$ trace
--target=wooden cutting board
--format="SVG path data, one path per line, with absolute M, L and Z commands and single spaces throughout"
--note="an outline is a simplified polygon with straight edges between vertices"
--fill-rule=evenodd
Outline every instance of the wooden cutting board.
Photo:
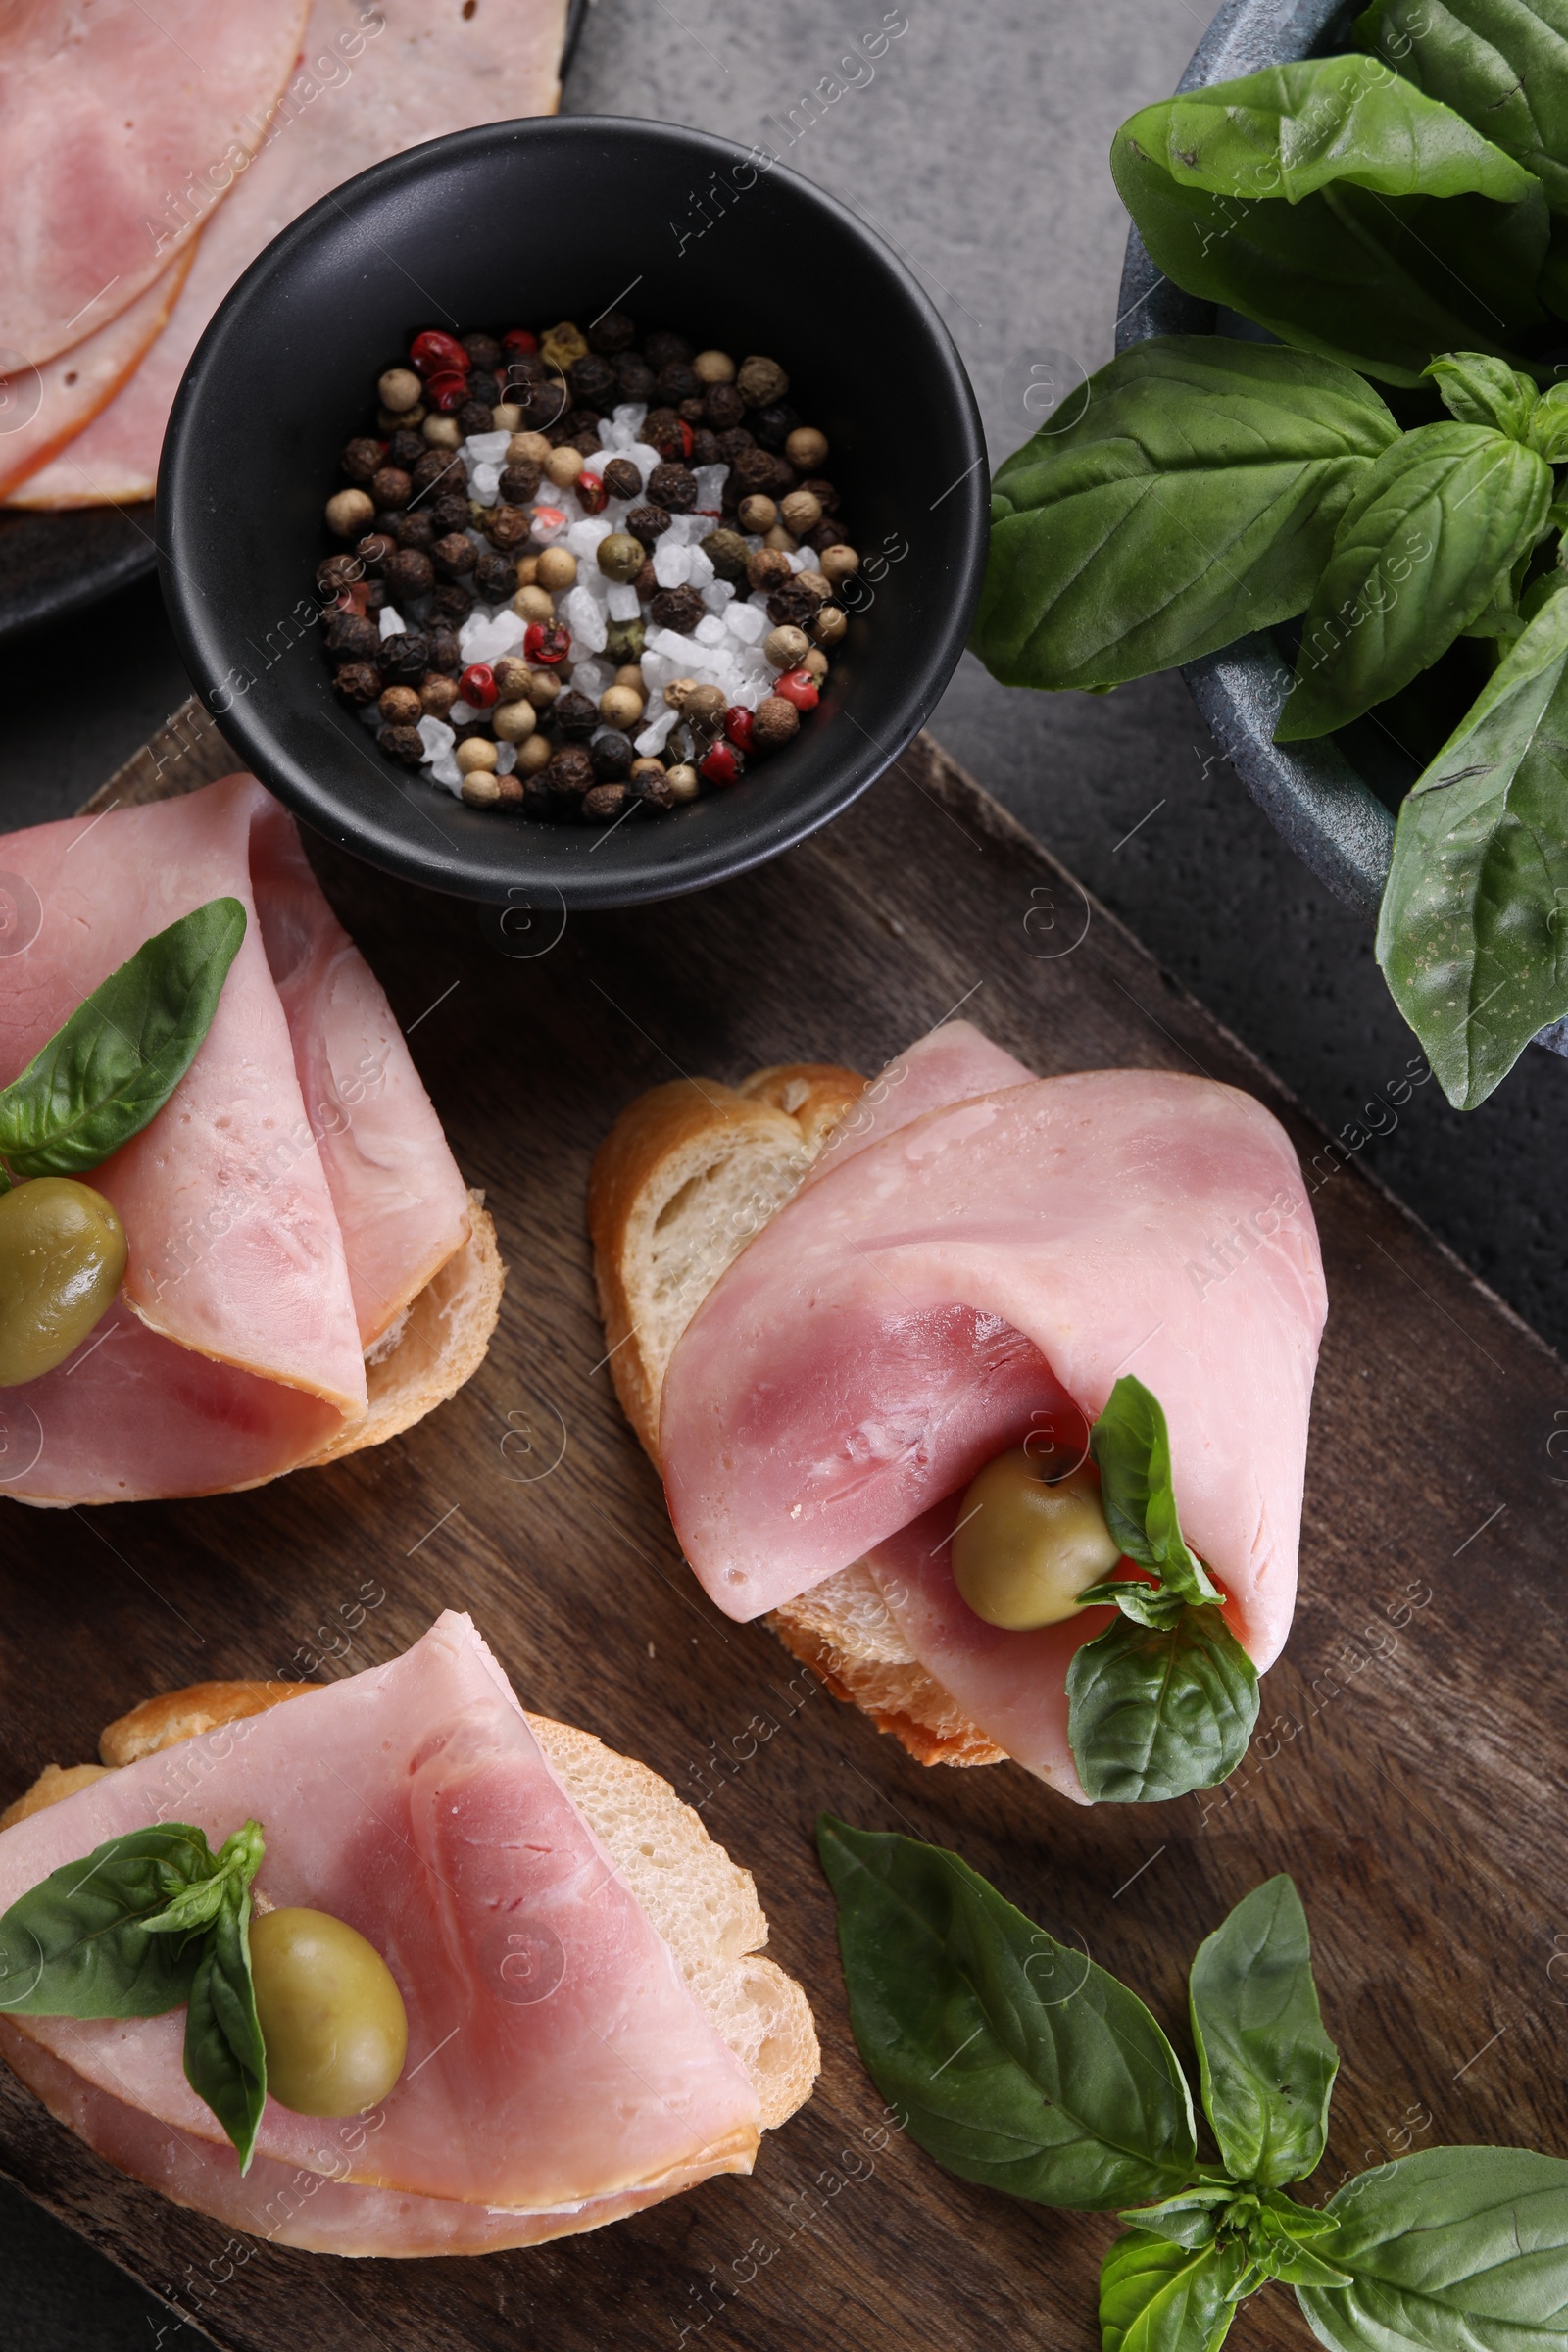
M 855 2346 L 857 2352 L 1094 2347 L 1097 2269 L 1113 2222 L 1019 2205 L 950 2179 L 885 2121 L 848 2033 L 831 1904 L 810 1838 L 819 1807 L 954 1845 L 1026 1910 L 1137 1986 L 1185 2049 L 1184 1969 L 1200 1937 L 1262 1876 L 1289 1869 L 1307 1901 L 1326 2020 L 1344 2054 L 1329 2153 L 1312 2193 L 1405 2147 L 1488 2139 L 1567 2153 L 1568 1888 L 1563 1887 L 1562 1618 L 1568 1529 L 1568 1382 L 1563 1365 L 1362 1172 L 1377 1145 L 1347 1166 L 1260 1067 L 972 782 L 924 740 L 835 826 L 759 873 L 695 899 L 598 916 L 492 915 L 402 887 L 323 848 L 325 887 L 389 991 L 465 1171 L 488 1193 L 512 1275 L 488 1363 L 455 1401 L 388 1447 L 233 1498 L 59 1514 L 0 1503 L 0 1788 L 19 1791 L 46 1761 L 90 1757 L 101 1724 L 152 1690 L 207 1677 L 299 1673 L 339 1636 L 323 1677 L 387 1660 L 448 1605 L 471 1610 L 529 1707 L 580 1723 L 667 1776 L 760 1883 L 775 1956 L 809 1987 L 825 2052 L 815 2099 L 765 2146 L 753 2180 L 725 2179 L 598 2234 L 484 2259 L 353 2264 L 244 2241 L 121 2179 L 74 2141 L 0 2068 L 0 2167 L 219 2344 L 250 2352 L 486 2352 Z M 1201 1070 L 1255 1092 L 1285 1120 L 1312 1172 L 1332 1304 L 1314 1413 L 1298 1620 L 1287 1657 L 1268 1677 L 1251 1755 L 1222 1791 L 1157 1808 L 1076 1810 L 1014 1769 L 922 1770 L 792 1662 L 764 1629 L 722 1620 L 681 1564 L 654 1477 L 614 1405 L 593 1304 L 582 1210 L 591 1152 L 631 1095 L 679 1071 L 731 1079 L 771 1060 L 843 1059 L 869 1071 L 958 1006 L 1042 1073 L 1113 1063 Z M 190 718 L 112 788 L 122 799 L 204 779 L 228 763 L 209 723 Z M 1292 2298 L 1275 2287 L 1247 2306 L 1230 2340 L 1245 2352 L 1310 2341 Z M 367 1585 L 386 1597 L 343 1631 Z

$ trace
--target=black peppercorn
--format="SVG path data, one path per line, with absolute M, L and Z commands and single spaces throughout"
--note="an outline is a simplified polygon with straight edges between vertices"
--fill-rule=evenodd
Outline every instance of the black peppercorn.
M 489 433 L 494 429 L 493 404 L 480 402 L 470 398 L 458 410 L 456 417 L 460 430 L 465 436 Z
M 740 497 L 755 494 L 773 495 L 775 480 L 775 461 L 769 453 L 755 446 L 740 452 L 730 461 L 731 472 L 725 487 L 734 485 Z
M 379 650 L 380 637 L 377 625 L 357 612 L 333 606 L 322 614 L 324 641 L 328 650 L 350 662 L 368 662 L 374 660 Z
M 835 486 L 829 481 L 820 477 L 808 477 L 800 486 L 816 497 L 825 514 L 837 514 L 840 503 L 840 496 Z
M 463 335 L 460 339 L 463 348 L 468 355 L 474 368 L 493 371 L 502 362 L 502 346 L 490 335 L 480 330 Z
M 650 410 L 644 421 L 642 436 L 644 443 L 657 449 L 662 459 L 676 463 L 684 459 L 685 437 L 681 428 L 681 421 L 673 408 L 662 407 Z
M 413 486 L 410 474 L 401 468 L 385 464 L 372 476 L 368 486 L 372 499 L 378 510 L 401 510 L 406 507 L 412 494 Z
M 523 426 L 528 429 L 548 432 L 559 420 L 564 410 L 566 398 L 564 380 L 558 377 L 544 381 L 524 382 L 514 389 L 514 404 L 518 408 Z
M 746 426 L 739 425 L 719 430 L 718 443 L 723 463 L 734 466 L 742 453 L 755 447 L 754 437 Z
M 789 380 L 783 368 L 773 360 L 753 355 L 744 361 L 736 377 L 737 387 L 749 409 L 762 409 L 782 402 L 789 389 Z
M 379 535 L 371 534 L 358 543 L 353 554 L 336 554 L 324 559 L 318 568 L 316 578 L 318 593 L 330 603 L 344 590 L 356 586 L 372 566 L 366 551 L 369 549 L 380 552 L 383 546 Z
M 416 508 L 405 514 L 398 514 L 391 524 L 393 537 L 399 546 L 428 552 L 439 534 L 433 518 L 423 508 Z
M 795 579 L 777 588 L 767 599 L 766 611 L 769 620 L 776 626 L 792 626 L 808 629 L 820 609 L 822 600 Z
M 568 742 L 555 752 L 545 772 L 556 789 L 580 794 L 590 789 L 595 781 L 592 761 L 588 751 L 582 744 Z
M 658 584 L 651 558 L 643 564 L 631 584 L 636 590 L 640 600 L 647 602 L 656 594 Z
M 618 499 L 635 499 L 641 495 L 641 477 L 636 466 L 624 457 L 615 457 L 606 464 L 601 476 L 607 495 Z
M 360 598 L 364 612 L 372 617 L 382 610 L 388 601 L 384 581 L 380 579 L 368 579 L 361 585 Z
M 515 591 L 517 581 L 516 559 L 499 552 L 487 552 L 479 557 L 473 577 L 477 592 L 489 602 L 502 602 Z
M 537 462 L 530 460 L 509 462 L 499 476 L 499 490 L 502 500 L 515 506 L 525 506 L 537 495 L 543 470 Z
M 655 372 L 641 357 L 631 352 L 624 352 L 615 359 L 614 369 L 620 400 L 626 403 L 650 403 L 654 396 L 656 380 Z
M 601 443 L 598 427 L 595 425 L 582 429 L 569 437 L 569 445 L 577 449 L 585 459 L 595 457 L 601 453 Z
M 750 551 L 744 538 L 732 530 L 721 528 L 710 532 L 701 543 L 704 552 L 709 556 L 718 577 L 731 581 L 739 581 L 746 576 L 747 562 Z
M 383 679 L 389 682 L 407 682 L 416 684 L 429 666 L 428 642 L 422 632 L 405 631 L 396 633 L 380 642 L 378 663 Z
M 458 673 L 463 666 L 458 636 L 448 628 L 438 625 L 428 631 L 426 639 L 429 670 L 447 675 Z
M 420 764 L 423 757 L 423 746 L 416 726 L 395 724 L 381 727 L 377 735 L 377 742 L 382 752 L 404 766 L 415 767 Z
M 695 427 L 707 423 L 703 401 L 700 397 L 694 396 L 681 400 L 677 405 L 677 415 L 683 423 Z
M 676 795 L 668 780 L 666 771 L 656 761 L 649 761 L 628 779 L 628 791 L 647 806 L 665 812 L 676 805 Z
M 378 440 L 362 436 L 351 440 L 342 452 L 340 463 L 343 471 L 353 483 L 368 485 L 384 462 L 383 445 Z
M 689 461 L 693 467 L 717 466 L 723 462 L 720 455 L 716 436 L 705 427 L 698 427 L 694 432 Z
M 476 366 L 468 380 L 468 391 L 470 400 L 488 407 L 494 405 L 500 396 L 500 385 L 495 371 Z
M 613 309 L 603 314 L 588 331 L 589 344 L 593 352 L 610 355 L 624 353 L 635 340 L 636 330 L 632 321 L 625 314 Z
M 699 591 L 687 584 L 659 590 L 652 599 L 651 617 L 655 627 L 666 628 L 689 635 L 704 616 L 706 609 Z
M 461 462 L 452 451 L 431 448 L 412 469 L 411 480 L 414 494 L 417 496 L 430 492 L 449 474 L 454 475 L 454 486 L 466 492 L 466 473 Z
M 698 491 L 695 475 L 684 464 L 666 462 L 654 468 L 646 485 L 649 503 L 667 509 L 672 513 L 688 513 L 696 507 Z
M 422 550 L 401 548 L 386 562 L 383 572 L 389 594 L 401 600 L 429 594 L 434 581 L 434 571 L 431 557 Z
M 643 356 L 654 369 L 659 370 L 673 364 L 689 365 L 693 355 L 693 346 L 678 334 L 665 330 L 655 330 L 643 338 L 642 348 Z
M 356 544 L 354 559 L 363 574 L 374 578 L 380 578 L 386 562 L 395 551 L 398 543 L 391 535 L 381 532 L 371 532 Z M 351 561 L 347 559 L 336 558 L 328 561 L 333 564 Z M 320 572 L 317 580 L 325 592 Z
M 468 527 L 471 519 L 470 503 L 465 495 L 444 492 L 416 511 L 427 514 L 431 522 L 435 537 L 443 536 L 453 531 L 464 531 Z
M 368 662 L 343 664 L 335 671 L 333 679 L 334 689 L 343 701 L 353 707 L 365 707 L 377 701 L 382 688 L 381 677 L 376 667 Z
M 661 367 L 657 378 L 657 390 L 661 402 L 677 408 L 681 402 L 701 396 L 703 387 L 689 365 L 683 361 L 676 361 Z
M 588 356 L 572 364 L 567 375 L 575 405 L 603 412 L 614 405 L 616 389 L 615 369 L 609 358 L 591 352 Z
M 823 553 L 829 548 L 844 542 L 846 535 L 842 522 L 835 518 L 825 518 L 807 537 L 803 544 L 819 554 Z
M 411 472 L 426 452 L 428 447 L 420 433 L 405 427 L 394 431 L 388 442 L 385 463 Z
M 444 579 L 457 579 L 473 571 L 476 562 L 476 552 L 470 540 L 464 533 L 451 533 L 436 541 L 431 550 L 431 557 L 436 569 Z
M 455 625 L 459 624 L 470 614 L 473 609 L 474 599 L 470 590 L 461 582 L 451 581 L 436 586 L 432 600 L 433 610 L 440 618 Z
M 596 777 L 602 782 L 622 782 L 628 777 L 635 755 L 631 741 L 624 733 L 611 732 L 599 736 L 589 749 Z
M 557 732 L 568 741 L 587 741 L 600 723 L 596 704 L 586 696 L 569 688 L 555 703 L 551 711 Z
M 664 508 L 644 502 L 628 511 L 624 528 L 650 549 L 670 526 L 671 516 Z
M 482 529 L 494 548 L 514 557 L 528 539 L 532 526 L 531 515 L 525 508 L 504 504 L 498 504 L 483 512 Z
M 624 784 L 619 782 L 603 782 L 595 784 L 583 797 L 583 814 L 589 821 L 605 823 L 617 819 L 623 812 L 630 797 Z
M 794 408 L 781 405 L 771 405 L 753 412 L 750 418 L 751 428 L 759 445 L 776 453 L 782 453 L 788 436 L 802 421 Z
M 732 382 L 709 385 L 704 394 L 704 410 L 707 422 L 716 433 L 741 425 L 746 407 Z

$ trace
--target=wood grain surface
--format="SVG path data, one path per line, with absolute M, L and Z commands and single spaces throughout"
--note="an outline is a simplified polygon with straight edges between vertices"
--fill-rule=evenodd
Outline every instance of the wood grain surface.
M 386 1591 L 325 1676 L 391 1658 L 448 1605 L 471 1610 L 527 1706 L 579 1723 L 666 1775 L 760 1883 L 775 1956 L 809 1987 L 825 2050 L 817 2096 L 765 2146 L 752 2180 L 724 2179 L 598 2234 L 484 2259 L 353 2264 L 244 2240 L 121 2179 L 69 2136 L 0 2069 L 0 2168 L 218 2343 L 246 2352 L 487 2352 L 856 2346 L 858 2352 L 1094 2347 L 1097 2269 L 1114 2223 L 1033 2208 L 951 2180 L 886 2122 L 849 2037 L 830 1901 L 810 1841 L 818 1808 L 952 1844 L 1025 1909 L 1139 1988 L 1185 2052 L 1184 1971 L 1197 1942 L 1260 1877 L 1289 1869 L 1307 1901 L 1326 2021 L 1344 2054 L 1328 2158 L 1309 2194 L 1407 2147 L 1489 2139 L 1567 2153 L 1568 1893 L 1562 1888 L 1562 1597 L 1568 1488 L 1568 1384 L 1563 1365 L 1367 1177 L 1378 1147 L 1337 1155 L 1255 1063 L 978 789 L 923 741 L 834 827 L 761 871 L 698 898 L 593 917 L 478 913 L 319 850 L 324 886 L 390 993 L 467 1179 L 486 1188 L 512 1275 L 488 1363 L 456 1400 L 389 1446 L 234 1497 L 70 1513 L 0 1504 L 0 1790 L 19 1791 L 45 1763 L 92 1756 L 101 1724 L 153 1690 L 206 1677 L 299 1673 L 367 1578 Z M 1013 1768 L 922 1770 L 788 1658 L 766 1631 L 722 1620 L 682 1565 L 653 1474 L 617 1411 L 603 1364 L 582 1217 L 592 1151 L 631 1095 L 678 1072 L 733 1079 L 766 1061 L 842 1058 L 870 1071 L 958 1005 L 1042 1073 L 1116 1063 L 1201 1070 L 1255 1092 L 1285 1120 L 1309 1169 L 1333 1301 L 1314 1407 L 1298 1619 L 1247 1761 L 1223 1790 L 1161 1807 L 1076 1810 Z M 221 748 L 194 722 L 115 782 L 122 800 L 222 771 Z M 1293 2298 L 1276 2286 L 1244 2307 L 1230 2341 L 1241 2352 L 1310 2342 Z

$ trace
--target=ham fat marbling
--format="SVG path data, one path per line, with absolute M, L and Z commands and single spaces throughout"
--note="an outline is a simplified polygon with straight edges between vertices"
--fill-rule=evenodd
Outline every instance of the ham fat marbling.
M 954 1502 L 986 1460 L 1037 1432 L 1076 1453 L 1121 1372 L 1134 1373 L 1165 1407 L 1184 1532 L 1226 1591 L 1231 1624 L 1260 1669 L 1279 1653 L 1293 1615 L 1309 1404 L 1326 1299 L 1314 1223 L 1295 1152 L 1279 1123 L 1250 1096 L 1205 1079 L 1151 1070 L 1096 1071 L 1041 1080 L 961 1020 L 924 1038 L 875 1083 L 795 1196 L 717 1282 L 676 1346 L 664 1383 L 659 1443 L 672 1518 L 691 1564 L 715 1603 L 742 1621 L 777 1607 L 864 1557 L 916 1655 L 1010 1755 L 1074 1792 L 1061 1680 L 1070 1651 L 1108 1622 L 1108 1611 L 1021 1637 L 987 1628 L 959 1600 L 945 1559 Z
M 552 1771 L 503 1672 L 466 1616 L 447 1612 L 403 1657 L 130 1765 L 0 1835 L 0 1912 L 50 1871 L 154 1817 L 194 1821 L 216 1845 L 247 1816 L 262 1820 L 268 1850 L 256 1885 L 273 1904 L 321 1908 L 350 1923 L 383 1954 L 405 1998 L 410 2030 L 408 2068 L 374 2115 L 323 2123 L 268 2103 L 248 2177 L 182 2071 L 183 2012 L 125 2022 L 17 2018 L 0 2025 L 0 2048 L 56 2114 L 123 2170 L 234 2226 L 282 2242 L 361 2255 L 480 2251 L 591 2229 L 723 2171 L 749 2171 L 760 2138 L 759 2092 L 683 1980 L 677 1963 Z
M 251 777 L 237 776 L 182 799 L 0 836 L 0 858 L 23 942 L 0 966 L 0 1085 L 14 1078 L 90 990 L 164 926 L 217 895 L 237 897 L 251 918 L 210 1029 L 190 1069 L 160 1115 L 90 1177 L 121 1213 L 130 1250 L 123 1289 L 112 1313 L 66 1366 L 6 1394 L 16 1446 L 35 1428 L 40 1449 L 28 1468 L 0 1476 L 0 1492 L 37 1502 L 121 1500 L 210 1492 L 256 1483 L 305 1462 L 368 1408 L 365 1351 L 469 1234 L 468 1195 L 381 989 L 333 915 L 305 860 L 293 821 Z

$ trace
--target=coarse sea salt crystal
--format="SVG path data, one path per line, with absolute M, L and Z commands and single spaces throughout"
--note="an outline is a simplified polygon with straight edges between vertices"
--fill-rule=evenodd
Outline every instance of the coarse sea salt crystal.
M 515 764 L 517 754 L 517 745 L 509 742 L 502 745 L 498 753 L 495 772 L 504 776 L 512 772 Z
M 710 612 L 722 616 L 734 600 L 735 592 L 733 583 L 714 579 L 701 590 L 705 609 Z
M 653 558 L 655 577 L 661 587 L 670 588 L 685 584 L 689 576 L 691 557 L 693 552 L 688 545 L 673 542 L 673 533 L 659 540 Z
M 542 546 L 555 544 L 563 538 L 570 525 L 570 519 L 562 507 L 540 504 L 533 507 L 530 512 L 531 536 Z
M 612 673 L 606 664 L 596 660 L 588 659 L 574 662 L 570 685 L 595 703 L 611 682 Z
M 575 521 L 565 533 L 565 546 L 583 563 L 593 561 L 603 540 L 610 535 L 612 527 L 603 516 L 591 516 Z
M 455 731 L 452 726 L 428 714 L 419 719 L 417 730 L 426 762 L 452 751 L 456 740 Z
M 382 607 L 378 618 L 379 633 L 382 641 L 396 634 L 407 633 L 405 621 L 394 608 L 389 604 Z
M 451 755 L 444 755 L 431 763 L 431 775 L 434 780 L 447 787 L 455 797 L 461 798 L 463 778 Z
M 469 481 L 469 496 L 482 507 L 491 507 L 499 501 L 499 469 L 496 466 L 481 464 L 475 467 Z
M 478 610 L 466 617 L 459 631 L 460 655 L 465 666 L 476 662 L 490 664 L 522 645 L 526 623 L 509 608 L 490 613 Z
M 788 560 L 793 573 L 799 573 L 814 567 L 817 560 L 815 551 L 798 548 L 788 553 Z
M 745 645 L 759 645 L 767 631 L 767 617 L 765 612 L 750 602 L 735 601 L 730 603 L 723 615 L 724 625 L 731 635 Z
M 451 707 L 450 716 L 453 722 L 458 725 L 466 724 L 485 717 L 485 707 L 469 705 L 461 695 Z
M 656 756 L 662 752 L 673 727 L 678 723 L 679 713 L 666 706 L 634 739 L 634 748 L 641 757 Z
M 505 461 L 510 435 L 504 431 L 494 431 L 467 436 L 461 445 L 461 453 L 470 471 L 480 466 L 495 466 L 498 469 Z
M 607 609 L 611 619 L 623 622 L 637 618 L 640 612 L 640 601 L 635 585 L 629 583 L 607 583 Z
M 647 403 L 618 403 L 612 412 L 612 422 L 631 435 L 633 442 L 641 429 L 647 415 Z
M 566 592 L 559 608 L 561 617 L 570 634 L 574 651 L 579 650 L 591 654 L 601 651 L 607 642 L 606 610 L 586 587 L 578 585 Z
M 650 631 L 645 640 L 647 648 L 673 661 L 677 665 L 672 675 L 682 674 L 692 652 L 691 640 L 686 635 L 661 627 Z
M 688 582 L 701 590 L 711 584 L 715 577 L 715 569 L 711 560 L 699 545 L 693 545 L 689 552 Z
M 694 634 L 698 642 L 710 648 L 723 643 L 726 633 L 723 622 L 716 615 L 706 613 L 696 625 Z
M 634 442 L 630 448 L 624 453 L 637 467 L 645 485 L 649 476 L 655 467 L 663 462 L 658 450 L 644 442 Z
M 727 464 L 695 467 L 694 472 L 698 488 L 697 505 L 699 509 L 719 509 L 721 505 L 721 493 L 730 469 Z

